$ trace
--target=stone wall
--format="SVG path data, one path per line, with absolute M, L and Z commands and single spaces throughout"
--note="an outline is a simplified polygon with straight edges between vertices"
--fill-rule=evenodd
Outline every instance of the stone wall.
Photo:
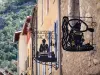
M 99 26 L 100 22 L 99 20 L 100 18 L 100 0 L 80 0 L 80 16 L 83 17 L 92 17 L 92 19 L 90 18 L 84 18 L 85 21 L 89 21 L 86 23 L 88 23 L 91 28 L 91 26 L 92 24 L 95 30 L 94 35 L 93 41 L 94 39 L 95 49 L 93 51 L 81 52 L 72 52 L 64 51 L 62 48 L 62 54 L 61 52 L 62 58 L 62 75 L 100 75 L 100 45 L 99 47 L 100 43 L 100 24 Z M 61 15 L 62 17 L 66 15 L 67 15 L 68 9 L 67 4 L 68 6 L 67 2 L 68 4 L 68 0 L 61 0 Z M 86 37 L 87 37 L 89 33 L 86 33 Z

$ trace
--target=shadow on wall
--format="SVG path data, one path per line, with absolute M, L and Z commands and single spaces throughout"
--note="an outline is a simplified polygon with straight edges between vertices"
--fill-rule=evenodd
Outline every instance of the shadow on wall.
M 1 71 L 0 74 L 0 75 L 4 75 Z
M 91 75 L 100 75 L 100 72 L 99 72 L 95 74 L 88 74 Z

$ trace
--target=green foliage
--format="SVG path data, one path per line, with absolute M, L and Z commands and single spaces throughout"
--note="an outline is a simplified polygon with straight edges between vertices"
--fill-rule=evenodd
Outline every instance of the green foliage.
M 7 66 L 11 63 L 9 61 L 6 60 L 2 61 L 1 65 L 0 66 L 0 67 L 5 69 L 7 67 L 9 67 Z
M 33 0 L 18 0 L 16 1 L 21 2 L 31 1 Z

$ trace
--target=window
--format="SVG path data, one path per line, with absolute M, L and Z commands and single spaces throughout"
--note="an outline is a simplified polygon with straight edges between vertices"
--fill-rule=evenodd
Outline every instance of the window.
M 55 2 L 55 0 L 53 0 L 53 5 Z
M 27 69 L 29 66 L 29 55 L 27 58 Z
M 44 4 L 43 0 L 42 1 L 42 25 L 43 23 L 43 11 L 44 13 L 43 8 L 44 10 L 43 6 Z
M 49 0 L 47 0 L 47 14 L 49 11 Z
M 55 37 L 55 45 L 56 43 L 55 50 L 55 55 L 57 58 L 57 62 L 55 63 L 56 67 L 56 69 L 57 69 L 59 65 L 59 60 L 58 62 L 59 57 L 59 53 L 58 44 L 58 34 L 59 36 L 58 31 L 58 19 L 54 24 Z

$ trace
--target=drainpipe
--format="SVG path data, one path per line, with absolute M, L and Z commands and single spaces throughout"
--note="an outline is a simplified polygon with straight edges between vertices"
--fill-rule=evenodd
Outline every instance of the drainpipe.
M 35 60 L 35 64 L 36 68 L 35 73 L 36 71 L 36 75 L 38 75 L 38 70 L 37 72 L 38 68 L 38 63 L 37 62 L 39 61 Z M 37 49 L 37 39 L 35 39 L 35 43 L 36 41 L 35 46 L 35 51 L 36 49 L 35 53 L 36 53 Z M 35 38 L 37 38 L 37 31 L 36 29 L 36 34 Z
M 61 10 L 60 6 L 61 4 L 61 0 L 58 0 L 58 39 L 57 44 L 58 56 L 59 56 L 58 59 L 59 63 L 58 61 L 59 65 L 58 63 L 59 69 L 59 75 L 62 75 L 61 68 Z

